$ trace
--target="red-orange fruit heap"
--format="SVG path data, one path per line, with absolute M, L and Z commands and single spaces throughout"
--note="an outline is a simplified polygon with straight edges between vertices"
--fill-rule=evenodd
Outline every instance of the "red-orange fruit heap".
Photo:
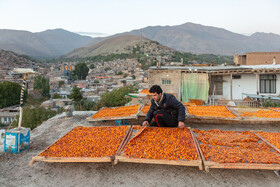
M 39 155 L 41 156 L 50 157 L 95 157 L 114 156 L 125 134 L 128 129 L 128 126 L 110 127 L 79 127 L 81 126 L 75 128 L 68 133 Z
M 136 138 L 131 140 L 125 147 L 124 150 L 124 154 L 132 158 L 142 158 L 153 159 L 184 160 L 197 160 L 198 158 L 197 152 L 189 129 L 185 128 L 181 129 L 177 128 L 158 128 L 148 127 Z M 140 130 L 140 127 L 134 127 L 134 131 L 136 130 Z
M 136 115 L 138 111 L 139 105 L 135 105 L 133 106 L 127 106 L 112 108 L 105 108 L 100 110 L 95 114 L 91 117 L 94 119 L 96 118 L 113 117 L 122 117 L 127 116 Z
M 280 150 L 280 133 L 270 132 L 258 132 L 259 135 L 264 138 L 270 143 L 275 146 Z
M 190 115 L 200 116 L 211 117 L 219 117 L 229 118 L 233 118 L 237 117 L 224 106 L 187 106 L 187 109 Z
M 240 114 L 240 116 L 245 117 L 252 117 L 256 116 L 254 117 L 265 118 L 280 118 L 280 112 L 275 111 L 271 110 L 266 110 L 261 109 L 261 110 L 256 111 L 258 112 L 244 112 Z
M 280 164 L 280 156 L 274 151 L 266 143 L 262 142 L 260 138 L 255 135 L 251 132 L 247 131 L 242 132 L 234 131 L 223 131 L 217 129 L 208 131 L 198 130 L 192 130 L 198 134 L 197 140 L 199 140 L 201 149 L 206 160 L 209 161 L 224 163 L 250 163 L 269 164 L 273 163 L 276 164 Z

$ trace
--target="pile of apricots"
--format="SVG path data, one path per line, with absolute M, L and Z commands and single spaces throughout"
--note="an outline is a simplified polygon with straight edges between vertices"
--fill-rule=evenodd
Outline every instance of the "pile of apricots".
M 189 129 L 187 128 L 180 129 L 178 128 L 164 128 L 148 127 L 137 137 L 133 139 L 124 147 L 124 151 L 125 155 L 131 158 L 138 158 L 157 159 L 180 160 L 198 160 L 198 154 L 196 149 Z M 142 128 L 138 127 L 134 127 L 134 131 L 138 131 Z
M 144 89 L 139 92 L 139 93 L 143 94 L 147 94 L 150 95 L 150 93 L 148 89 Z
M 147 114 L 150 108 L 150 105 L 146 105 L 141 109 L 143 110 L 141 110 L 143 114 Z
M 280 133 L 272 132 L 258 132 L 259 135 L 264 138 L 270 143 L 275 146 L 280 150 Z
M 190 115 L 200 116 L 209 117 L 219 117 L 229 118 L 233 118 L 237 117 L 224 106 L 187 106 L 187 109 Z
M 280 112 L 275 111 L 271 110 L 265 110 L 261 109 L 256 112 L 244 112 L 240 114 L 240 116 L 245 117 L 252 117 L 256 116 L 254 117 L 265 118 L 280 118 Z
M 243 132 L 235 131 L 223 131 L 215 129 L 206 131 L 202 130 L 192 130 L 198 135 L 196 139 L 200 142 L 200 146 L 206 161 L 210 161 L 222 163 L 247 163 L 270 164 L 280 164 L 280 156 L 276 152 L 271 150 L 270 146 L 265 143 L 258 137 L 249 131 L 241 131 Z
M 78 126 L 73 129 L 63 137 L 56 142 L 40 154 L 39 156 L 52 157 L 95 157 L 114 156 L 121 142 L 125 135 L 125 134 L 129 127 L 128 126 L 112 127 L 82 127 Z
M 124 117 L 134 115 L 136 115 L 138 111 L 139 107 L 139 105 L 136 105 L 132 106 L 125 106 L 113 108 L 104 108 L 100 110 L 95 114 L 91 117 L 94 119 L 98 118 L 115 117 Z

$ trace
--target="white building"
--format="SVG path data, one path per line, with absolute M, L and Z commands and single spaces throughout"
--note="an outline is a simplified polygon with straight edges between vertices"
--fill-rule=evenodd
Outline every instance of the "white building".
M 155 84 L 160 85 L 164 91 L 176 94 L 177 98 L 184 102 L 188 102 L 188 99 L 202 99 L 207 103 L 209 98 L 228 100 L 242 100 L 246 94 L 251 94 L 275 97 L 280 95 L 280 65 L 252 65 L 250 66 L 177 66 L 162 66 L 161 68 L 153 67 L 149 68 L 149 87 Z

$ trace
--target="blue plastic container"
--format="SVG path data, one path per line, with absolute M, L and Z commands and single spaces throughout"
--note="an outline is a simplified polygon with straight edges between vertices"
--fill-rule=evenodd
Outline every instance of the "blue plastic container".
M 5 132 L 4 146 L 4 150 L 5 152 L 14 153 L 18 153 L 23 151 L 29 148 L 30 142 L 30 128 L 26 128 L 22 127 L 20 130 L 17 128 L 12 129 Z

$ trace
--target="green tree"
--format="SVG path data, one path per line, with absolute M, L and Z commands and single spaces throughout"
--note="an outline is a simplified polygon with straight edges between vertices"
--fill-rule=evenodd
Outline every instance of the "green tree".
M 136 79 L 136 76 L 134 75 L 131 76 L 133 77 L 131 78 Z
M 61 99 L 60 95 L 56 92 L 56 94 L 55 92 L 52 98 L 55 99 Z
M 73 71 L 74 75 L 74 78 L 77 74 L 77 77 L 81 79 L 81 80 L 85 80 L 88 74 L 89 69 L 86 64 L 87 63 L 77 63 L 79 64 L 75 65 L 75 70 Z
M 59 87 L 60 87 L 65 84 L 65 81 L 59 81 Z
M 86 99 L 82 99 L 81 102 L 82 110 L 83 110 L 87 111 L 92 110 L 92 109 L 95 104 L 93 101 L 90 101 Z
M 14 82 L 4 81 L 5 82 L 0 82 L 0 108 L 17 104 L 19 104 L 20 100 L 20 94 L 21 88 L 20 84 Z M 27 96 L 27 90 L 25 90 L 24 96 L 24 100 L 26 100 Z
M 48 79 L 43 76 L 39 75 L 35 77 L 34 78 L 34 89 L 39 91 L 42 95 L 42 96 L 47 97 L 49 97 L 49 92 L 50 88 L 49 83 L 49 79 Z
M 49 109 L 41 108 L 37 106 L 34 108 L 25 107 L 23 110 L 22 125 L 22 126 L 31 128 L 31 130 L 35 128 L 41 124 L 42 122 L 47 120 L 52 117 L 54 117 L 57 113 L 58 112 Z M 17 115 L 17 120 L 13 121 L 12 126 L 17 126 L 18 124 L 18 117 Z
M 126 103 L 130 101 L 130 99 L 129 98 L 125 98 L 125 95 L 129 93 L 133 93 L 137 91 L 137 88 L 132 86 L 126 86 L 112 91 L 104 94 L 101 96 L 101 100 L 99 102 L 99 106 L 102 107 L 107 107 L 122 106 L 126 104 Z
M 79 88 L 76 86 L 74 86 L 70 95 L 69 94 L 69 98 L 73 100 L 74 102 L 75 108 L 77 109 L 81 109 L 81 101 L 83 98 L 81 91 L 81 88 Z
M 107 71 L 112 69 L 110 67 L 106 67 L 104 70 Z
M 115 74 L 117 75 L 122 75 L 123 73 L 124 72 L 120 71 Z
M 95 67 L 96 66 L 92 63 L 91 65 L 90 63 L 90 69 L 94 69 Z

